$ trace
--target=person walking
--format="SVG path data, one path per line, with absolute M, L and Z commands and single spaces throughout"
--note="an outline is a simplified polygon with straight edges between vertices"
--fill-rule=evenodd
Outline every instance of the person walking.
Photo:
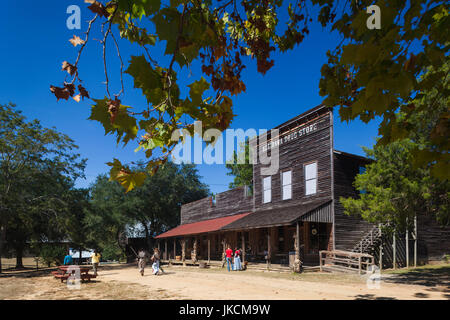
M 93 266 L 93 271 L 95 276 L 97 276 L 98 267 L 100 262 L 101 255 L 97 252 L 96 248 L 91 256 L 91 262 Z
M 232 260 L 233 250 L 229 247 L 231 246 L 227 246 L 227 248 L 225 252 L 226 256 L 227 270 L 230 271 L 230 267 L 232 267 Z
M 146 265 L 146 261 L 147 255 L 144 249 L 141 248 L 138 253 L 138 258 L 137 256 L 138 261 L 138 265 L 139 271 L 142 277 L 143 275 L 144 277 L 144 270 Z
M 160 253 L 158 248 L 154 248 L 154 253 L 151 259 L 153 263 L 152 266 L 154 275 L 158 275 L 160 267 L 159 265 L 160 263 Z
M 242 270 L 241 259 L 240 260 L 241 250 L 236 248 L 235 247 L 234 258 L 234 267 L 233 269 L 234 271 L 238 271 Z

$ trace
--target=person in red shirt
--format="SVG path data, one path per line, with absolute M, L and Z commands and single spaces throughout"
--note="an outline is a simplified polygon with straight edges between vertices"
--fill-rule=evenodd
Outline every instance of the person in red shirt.
M 230 266 L 232 266 L 232 262 L 233 250 L 229 247 L 231 246 L 227 246 L 227 248 L 225 252 L 226 254 L 227 270 L 230 271 Z

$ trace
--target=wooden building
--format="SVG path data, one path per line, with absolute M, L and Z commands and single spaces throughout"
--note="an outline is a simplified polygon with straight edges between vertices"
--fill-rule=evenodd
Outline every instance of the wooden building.
M 250 262 L 262 262 L 292 265 L 295 259 L 300 259 L 304 265 L 319 265 L 319 250 L 355 250 L 358 244 L 375 227 L 359 218 L 345 215 L 338 197 L 357 196 L 357 192 L 352 185 L 355 176 L 370 160 L 363 157 L 335 150 L 333 143 L 333 111 L 320 105 L 276 127 L 280 131 L 277 137 L 269 137 L 263 144 L 260 136 L 250 144 L 270 152 L 274 145 L 279 147 L 279 172 L 269 176 L 261 176 L 261 163 L 254 165 L 253 176 L 254 188 L 240 187 L 216 195 L 214 200 L 210 197 L 183 205 L 181 209 L 181 225 L 156 237 L 161 240 L 163 259 L 174 259 L 178 257 L 180 261 L 221 260 L 226 245 L 243 250 L 243 260 Z

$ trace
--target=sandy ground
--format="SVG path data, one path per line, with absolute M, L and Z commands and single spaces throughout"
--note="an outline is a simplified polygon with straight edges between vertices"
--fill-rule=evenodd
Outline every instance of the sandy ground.
M 366 284 L 366 278 L 356 275 L 333 274 L 323 273 L 286 274 L 271 272 L 246 271 L 242 272 L 228 272 L 221 269 L 202 270 L 197 268 L 165 267 L 166 274 L 155 276 L 150 273 L 150 269 L 146 269 L 147 274 L 142 278 L 135 267 L 128 266 L 117 268 L 111 267 L 100 271 L 98 279 L 90 283 L 83 283 L 80 290 L 68 290 L 66 284 L 58 281 L 47 275 L 39 277 L 10 277 L 0 278 L 0 299 L 203 299 L 250 299 L 263 300 L 286 299 L 312 299 L 316 300 L 343 299 L 450 299 L 450 289 L 446 272 L 441 280 L 430 283 L 413 284 L 401 279 L 402 275 L 387 275 L 382 277 L 379 289 L 369 289 Z

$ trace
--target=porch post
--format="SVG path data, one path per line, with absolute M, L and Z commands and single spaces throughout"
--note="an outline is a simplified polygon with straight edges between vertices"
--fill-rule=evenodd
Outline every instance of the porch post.
M 165 259 L 168 260 L 168 252 L 167 239 L 165 239 Z
M 300 263 L 301 265 L 300 258 L 300 230 L 299 223 L 297 220 L 296 227 L 296 233 L 294 241 L 295 254 L 295 258 L 293 266 L 293 271 L 296 272 L 300 272 Z
M 210 235 L 208 235 L 208 264 L 210 264 L 210 254 L 211 244 Z
M 194 264 L 197 262 L 197 237 L 194 238 L 192 253 L 191 254 L 191 259 Z
M 183 266 L 186 266 L 185 257 L 186 240 L 184 236 L 181 243 L 182 249 L 182 258 L 181 256 L 182 260 Z
M 176 260 L 176 238 L 174 238 L 173 243 L 173 258 L 175 262 Z
M 241 243 L 242 241 L 242 263 L 246 262 L 245 261 L 245 257 L 246 253 L 245 248 L 245 235 L 243 230 L 241 238 L 242 239 Z
M 267 254 L 267 268 L 269 271 L 270 267 L 271 253 L 271 249 L 270 232 L 270 228 L 267 228 L 268 233 L 267 234 L 268 247 Z

